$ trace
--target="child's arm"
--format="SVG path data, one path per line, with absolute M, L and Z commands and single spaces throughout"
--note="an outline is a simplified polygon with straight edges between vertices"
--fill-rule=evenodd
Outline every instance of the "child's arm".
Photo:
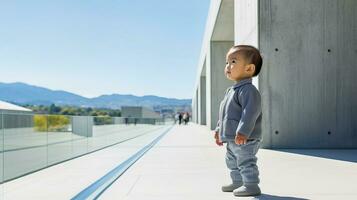
M 235 140 L 237 144 L 245 144 L 247 139 L 248 139 L 254 128 L 257 119 L 261 113 L 261 97 L 259 91 L 253 86 L 249 86 L 251 87 L 245 87 L 242 91 L 240 95 L 239 93 L 238 99 L 240 103 L 242 108 L 242 112 L 241 117 L 236 133 L 236 138 Z
M 223 146 L 223 142 L 220 140 L 219 136 L 219 132 L 215 131 L 214 137 L 215 139 L 216 144 L 219 146 Z
M 214 131 L 214 135 L 215 141 L 218 146 L 222 146 L 223 144 L 220 139 L 219 136 L 220 122 L 220 120 L 218 120 L 217 125 Z

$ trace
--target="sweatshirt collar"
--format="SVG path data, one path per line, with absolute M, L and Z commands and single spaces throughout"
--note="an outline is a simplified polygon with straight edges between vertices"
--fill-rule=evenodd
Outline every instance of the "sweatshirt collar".
M 251 84 L 252 82 L 252 78 L 246 78 L 248 79 L 244 79 L 240 81 L 234 85 L 233 86 L 234 90 L 235 89 L 246 84 Z

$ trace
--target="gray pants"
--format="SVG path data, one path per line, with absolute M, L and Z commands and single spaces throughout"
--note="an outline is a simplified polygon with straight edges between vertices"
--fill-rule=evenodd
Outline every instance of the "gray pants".
M 242 183 L 242 181 L 244 185 L 256 185 L 260 183 L 259 177 L 259 173 L 257 165 L 257 159 L 256 154 L 260 146 L 261 140 L 254 140 L 250 141 L 243 145 L 237 145 L 234 141 L 228 142 L 226 146 L 227 150 L 226 157 L 226 162 L 227 166 L 230 170 L 230 175 L 232 179 L 233 183 Z

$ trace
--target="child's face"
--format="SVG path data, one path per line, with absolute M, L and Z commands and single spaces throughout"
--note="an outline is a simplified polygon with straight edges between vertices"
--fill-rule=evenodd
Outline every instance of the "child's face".
M 239 81 L 252 76 L 252 75 L 250 72 L 250 68 L 251 66 L 246 64 L 246 62 L 242 55 L 239 54 L 239 52 L 230 50 L 227 54 L 226 59 L 225 74 L 227 78 L 233 81 Z

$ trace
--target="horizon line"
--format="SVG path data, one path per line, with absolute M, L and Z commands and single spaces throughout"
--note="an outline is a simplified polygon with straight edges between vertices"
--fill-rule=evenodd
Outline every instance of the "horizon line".
M 0 80 L 0 84 L 15 84 L 17 83 L 40 88 L 50 90 L 56 92 L 63 92 L 70 93 L 74 95 L 80 96 L 88 99 L 92 99 L 97 98 L 103 96 L 122 95 L 134 96 L 139 97 L 152 96 L 164 98 L 170 99 L 185 100 L 191 100 L 192 102 L 192 98 L 176 98 L 172 97 L 160 96 L 152 94 L 143 95 L 127 94 L 116 93 L 106 94 L 102 94 L 91 97 L 66 90 L 60 89 L 53 89 L 45 86 L 41 86 L 29 83 L 19 81 L 13 82 L 1 82 Z

